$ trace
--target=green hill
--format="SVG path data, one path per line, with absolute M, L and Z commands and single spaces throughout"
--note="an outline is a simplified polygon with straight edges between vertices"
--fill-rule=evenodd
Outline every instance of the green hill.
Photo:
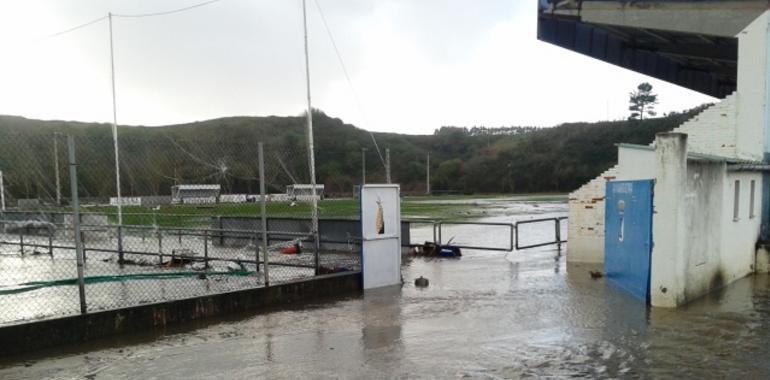
M 407 135 L 391 133 L 373 133 L 384 156 L 384 148 L 390 148 L 393 181 L 401 184 L 404 192 L 424 192 L 426 154 L 430 152 L 433 189 L 473 193 L 506 193 L 565 192 L 573 190 L 616 162 L 616 142 L 649 143 L 657 132 L 670 130 L 692 117 L 697 109 L 650 120 L 589 123 L 570 123 L 551 128 L 510 128 L 498 129 L 442 127 L 432 135 Z M 119 126 L 122 185 L 124 195 L 166 195 L 173 183 L 219 183 L 229 193 L 258 193 L 257 142 L 265 144 L 267 182 L 271 192 L 283 192 L 285 184 L 308 181 L 304 117 L 271 117 L 231 117 L 163 127 Z M 55 191 L 53 146 L 55 132 L 71 134 L 76 138 L 81 192 L 84 196 L 106 197 L 114 194 L 114 156 L 110 124 L 35 120 L 12 116 L 0 116 L 0 170 L 4 171 L 7 194 L 13 198 L 53 198 Z M 369 133 L 319 111 L 314 117 L 318 183 L 324 183 L 329 194 L 349 195 L 361 177 L 361 147 L 367 148 L 367 183 L 384 182 L 384 170 Z M 67 194 L 66 144 L 61 136 L 58 140 L 62 189 Z

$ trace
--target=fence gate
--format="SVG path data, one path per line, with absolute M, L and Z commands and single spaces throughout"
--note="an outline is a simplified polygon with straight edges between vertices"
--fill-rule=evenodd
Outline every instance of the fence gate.
M 641 180 L 639 181 L 616 181 L 607 183 L 606 192 L 605 221 L 605 272 L 608 279 L 641 300 L 649 303 L 650 273 L 650 265 L 652 242 L 653 180 Z

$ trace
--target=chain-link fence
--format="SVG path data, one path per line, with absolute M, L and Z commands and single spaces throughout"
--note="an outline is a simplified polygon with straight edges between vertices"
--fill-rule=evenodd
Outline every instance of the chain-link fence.
M 215 126 L 119 127 L 118 154 L 110 125 L 15 125 L 0 123 L 0 189 L 2 206 L 0 228 L 0 324 L 22 323 L 26 321 L 200 296 L 290 282 L 338 272 L 360 271 L 360 226 L 355 202 L 320 200 L 319 209 L 330 218 L 321 218 L 314 230 L 313 190 L 309 184 L 307 151 L 300 131 L 274 139 L 266 128 L 250 127 L 246 121 L 234 119 L 220 129 Z M 323 199 L 323 185 L 318 185 L 316 198 Z

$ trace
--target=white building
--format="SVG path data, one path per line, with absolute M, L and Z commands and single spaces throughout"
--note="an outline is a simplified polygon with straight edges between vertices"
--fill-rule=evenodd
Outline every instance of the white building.
M 604 263 L 606 255 L 617 253 L 604 250 L 609 241 L 621 240 L 645 226 L 624 225 L 624 203 L 612 208 L 621 210 L 617 218 L 605 211 L 606 189 L 620 181 L 653 180 L 651 240 L 649 248 L 648 299 L 653 306 L 675 307 L 758 270 L 767 270 L 768 255 L 762 237 L 767 235 L 769 182 L 767 158 L 770 151 L 770 111 L 767 106 L 770 96 L 770 13 L 767 1 L 713 1 L 709 2 L 659 1 L 652 7 L 649 2 L 587 1 L 563 8 L 541 8 L 539 37 L 543 40 L 698 91 L 722 98 L 720 102 L 702 112 L 670 133 L 659 134 L 649 146 L 618 144 L 618 164 L 574 192 L 569 197 L 569 235 L 567 258 L 569 262 Z M 604 233 L 618 220 L 622 231 L 618 236 Z
M 289 199 L 293 200 L 306 201 L 312 199 L 313 190 L 313 186 L 309 184 L 295 184 L 287 186 L 286 193 Z M 324 195 L 324 184 L 315 184 L 315 194 L 318 199 L 323 199 Z
M 172 186 L 172 204 L 206 204 L 217 203 L 219 196 L 220 196 L 221 186 L 214 184 L 185 184 Z

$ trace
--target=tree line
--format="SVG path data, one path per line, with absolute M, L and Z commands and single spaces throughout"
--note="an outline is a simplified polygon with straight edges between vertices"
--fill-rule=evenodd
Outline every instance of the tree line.
M 575 189 L 616 163 L 616 142 L 650 144 L 656 133 L 673 129 L 697 113 L 699 108 L 658 118 L 590 123 L 569 123 L 550 128 L 520 127 L 441 127 L 431 135 L 409 135 L 390 133 L 373 133 L 381 149 L 390 148 L 393 181 L 401 184 L 404 193 L 423 193 L 426 186 L 426 161 L 429 152 L 432 190 L 467 193 L 504 193 L 567 192 Z M 229 193 L 257 193 L 259 188 L 257 157 L 257 142 L 264 143 L 268 192 L 283 192 L 288 184 L 309 182 L 304 116 L 289 117 L 232 117 L 164 127 L 120 127 L 121 189 L 125 196 L 167 195 L 175 183 L 216 183 Z M 4 173 L 7 195 L 13 198 L 52 198 L 55 192 L 54 132 L 71 134 L 76 137 L 79 166 L 79 185 L 82 196 L 107 197 L 115 194 L 114 155 L 109 124 L 35 120 L 3 115 L 0 119 L 0 168 Z M 349 196 L 361 181 L 364 147 L 367 183 L 385 182 L 384 166 L 368 132 L 316 110 L 314 117 L 318 183 L 324 183 L 328 194 Z M 59 175 L 65 195 L 68 191 L 65 142 L 58 138 Z

